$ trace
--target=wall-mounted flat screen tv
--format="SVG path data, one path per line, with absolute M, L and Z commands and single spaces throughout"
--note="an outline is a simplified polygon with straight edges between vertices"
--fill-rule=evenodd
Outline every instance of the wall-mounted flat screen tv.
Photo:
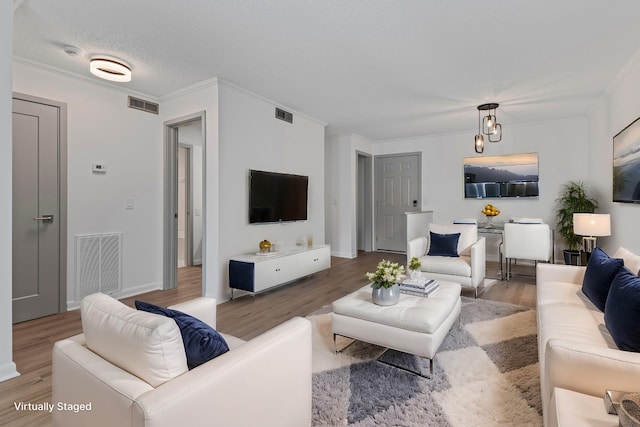
M 512 198 L 539 197 L 538 153 L 527 153 L 500 156 L 472 157 L 463 159 L 464 179 L 464 190 L 465 198 L 475 199 L 490 198 Z
M 254 170 L 250 170 L 249 177 L 249 224 L 307 220 L 308 190 L 308 176 Z

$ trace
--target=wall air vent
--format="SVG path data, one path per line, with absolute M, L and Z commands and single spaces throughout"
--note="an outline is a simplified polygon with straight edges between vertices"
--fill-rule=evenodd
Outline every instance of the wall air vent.
M 159 104 L 148 101 L 130 96 L 128 96 L 128 107 L 155 114 L 159 114 Z
M 276 107 L 275 112 L 275 116 L 276 118 L 284 121 L 290 123 L 292 123 L 293 119 L 293 114 L 291 113 Z

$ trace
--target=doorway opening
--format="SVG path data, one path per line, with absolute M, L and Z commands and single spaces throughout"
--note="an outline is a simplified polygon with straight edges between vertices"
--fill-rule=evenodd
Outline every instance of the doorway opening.
M 357 248 L 358 251 L 371 252 L 373 248 L 373 188 L 372 183 L 373 179 L 372 162 L 372 157 L 367 154 L 357 152 L 356 166 L 357 170 L 357 204 L 356 208 Z
M 165 122 L 165 126 L 164 239 L 164 258 L 163 289 L 174 289 L 179 285 L 178 277 L 193 276 L 197 272 L 201 281 L 204 276 L 204 256 L 205 246 L 203 238 L 205 225 L 204 216 L 205 148 L 205 112 L 201 112 Z

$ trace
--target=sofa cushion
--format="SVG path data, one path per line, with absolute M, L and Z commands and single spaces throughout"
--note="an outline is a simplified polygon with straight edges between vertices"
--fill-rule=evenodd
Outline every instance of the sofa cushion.
M 145 302 L 139 301 L 135 301 L 136 309 L 172 318 L 179 327 L 182 337 L 188 365 L 190 370 L 216 357 L 229 351 L 229 347 L 224 338 L 215 330 L 210 326 L 196 318 L 180 311 L 161 307 Z
M 187 361 L 180 331 L 175 322 L 171 319 L 136 310 L 127 306 L 111 297 L 99 292 L 85 297 L 81 303 L 81 320 L 87 347 L 104 359 L 138 377 L 154 387 L 158 386 L 188 371 Z
M 471 262 L 470 257 L 466 256 L 454 257 L 425 256 L 420 258 L 421 264 L 421 271 L 426 272 L 430 272 L 449 275 L 467 277 L 471 277 Z
M 601 249 L 596 247 L 589 259 L 587 265 L 583 282 L 582 291 L 601 311 L 605 311 L 605 306 L 611 283 L 618 272 L 623 266 L 623 259 L 611 258 Z
M 429 251 L 427 255 L 430 256 L 458 257 L 459 255 L 457 251 L 458 245 L 458 241 L 460 237 L 460 233 L 446 234 L 441 234 L 430 232 L 430 242 Z
M 633 273 L 640 276 L 640 255 L 637 255 L 621 246 L 616 252 L 613 257 L 616 258 L 622 258 L 624 262 L 625 267 L 626 267 Z
M 428 226 L 428 231 L 440 234 L 449 234 L 460 233 L 460 237 L 458 241 L 457 252 L 460 255 L 470 255 L 470 247 L 478 240 L 477 231 L 477 225 L 473 224 L 438 224 L 430 223 Z M 427 249 L 426 254 L 430 251 Z
M 622 268 L 615 277 L 611 285 L 605 308 L 605 323 L 619 349 L 629 351 L 640 352 L 640 278 L 625 268 Z

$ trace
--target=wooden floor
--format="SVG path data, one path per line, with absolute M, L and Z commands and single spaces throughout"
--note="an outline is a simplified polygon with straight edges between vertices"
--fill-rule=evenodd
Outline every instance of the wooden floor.
M 332 268 L 326 271 L 256 296 L 244 295 L 218 305 L 217 318 L 217 330 L 248 340 L 294 316 L 305 316 L 329 304 L 335 300 L 367 284 L 365 272 L 374 271 L 378 260 L 387 259 L 406 263 L 405 254 L 375 253 L 360 253 L 356 259 L 332 258 Z M 50 417 L 48 413 L 36 412 L 18 412 L 13 405 L 18 402 L 33 403 L 51 402 L 51 352 L 55 341 L 81 333 L 80 310 L 76 310 L 16 324 L 13 328 L 13 357 L 21 376 L 0 383 L 0 426 L 50 426 Z M 131 307 L 136 299 L 146 301 L 163 306 L 185 301 L 201 295 L 201 269 L 197 267 L 179 269 L 179 285 L 177 289 L 166 291 L 156 291 L 121 300 Z M 535 308 L 535 278 L 517 275 L 508 284 L 500 280 L 479 294 L 479 298 L 505 302 Z M 496 265 L 487 263 L 487 278 L 497 277 Z M 519 266 L 529 274 L 533 274 L 533 266 Z M 473 291 L 464 289 L 462 295 L 473 297 Z

